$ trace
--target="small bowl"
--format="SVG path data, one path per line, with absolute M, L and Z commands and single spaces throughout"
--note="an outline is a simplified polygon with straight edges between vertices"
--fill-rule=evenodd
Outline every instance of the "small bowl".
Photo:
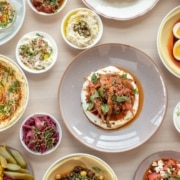
M 64 174 L 68 173 L 73 170 L 76 166 L 80 166 L 90 170 L 94 172 L 98 175 L 105 177 L 105 179 L 114 180 L 118 180 L 118 179 L 112 168 L 105 162 L 99 158 L 95 156 L 89 154 L 79 153 L 74 153 L 76 154 L 71 154 L 63 157 L 58 160 L 51 165 L 46 171 L 43 177 L 43 180 L 53 180 L 56 178 L 54 177 L 60 176 Z
M 36 13 L 40 15 L 46 16 L 50 16 L 55 15 L 62 11 L 67 3 L 68 0 L 60 0 L 59 6 L 54 8 L 54 11 L 53 8 L 52 10 L 53 6 L 50 6 L 48 3 L 47 6 L 42 5 L 44 6 L 41 5 L 43 4 L 36 1 L 38 0 L 27 0 L 29 7 Z M 35 2 L 33 5 L 33 1 L 35 1 Z M 46 2 L 45 0 L 44 2 Z
M 7 0 L 3 0 L 1 3 L 1 5 L 0 10 L 2 14 L 1 16 L 3 17 L 4 15 L 4 18 L 1 18 L 4 22 L 4 19 L 6 19 L 6 23 L 4 25 L 1 23 L 1 19 L 0 22 L 0 32 L 3 32 L 10 28 L 14 23 L 16 19 L 17 13 L 15 8 L 13 4 Z M 8 17 L 7 15 L 8 13 Z
M 173 122 L 176 129 L 180 134 L 180 102 L 178 102 L 174 109 L 173 114 Z
M 26 71 L 30 73 L 38 74 L 46 72 L 52 68 L 55 63 L 57 59 L 58 53 L 58 49 L 56 43 L 52 37 L 46 33 L 38 31 L 34 31 L 26 34 L 21 38 L 17 44 L 16 49 L 16 57 L 17 61 L 22 68 Z M 31 50 L 34 48 L 36 50 Z M 36 44 L 33 42 L 37 42 Z M 43 40 L 43 45 L 42 43 Z
M 45 155 L 49 154 L 53 152 L 57 149 L 60 144 L 62 137 L 62 130 L 60 124 L 56 118 L 49 114 L 45 113 L 37 113 L 29 116 L 25 119 L 21 125 L 20 130 L 20 140 L 23 146 L 26 150 L 32 154 L 37 155 Z M 35 136 L 37 141 L 34 140 Z M 48 134 L 48 138 L 47 140 L 47 136 Z M 48 144 L 47 142 L 48 139 Z
M 103 25 L 101 19 L 96 13 L 91 10 L 87 8 L 78 8 L 71 11 L 67 14 L 65 16 L 62 21 L 61 26 L 61 33 L 63 38 L 68 45 L 76 49 L 85 49 L 89 48 L 93 46 L 99 42 L 102 36 L 103 32 Z

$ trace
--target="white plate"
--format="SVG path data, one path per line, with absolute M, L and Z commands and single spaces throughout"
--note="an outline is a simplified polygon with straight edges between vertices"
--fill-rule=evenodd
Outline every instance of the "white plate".
M 65 71 L 59 87 L 58 94 L 59 108 L 63 119 L 66 126 L 73 136 L 86 146 L 99 151 L 108 152 L 121 152 L 133 149 L 145 143 L 159 128 L 164 118 L 167 107 L 167 91 L 164 79 L 159 69 L 152 59 L 139 50 L 128 45 L 125 45 L 113 43 L 102 44 L 81 52 L 72 62 Z M 118 66 L 125 68 L 137 77 L 143 87 L 144 100 L 141 112 L 136 119 L 126 126 L 113 131 L 104 130 L 97 127 L 93 124 L 89 122 L 82 109 L 80 96 L 84 78 L 92 72 L 100 68 L 111 65 Z
M 94 10 L 99 14 L 105 17 L 110 19 L 123 20 L 129 20 L 143 15 L 149 11 L 157 4 L 159 0 L 82 0 L 86 6 L 87 5 L 90 8 Z
M 13 4 L 17 12 L 17 16 L 15 21 L 13 25 L 10 28 L 3 32 L 0 32 L 0 45 L 2 45 L 11 40 L 19 31 L 23 24 L 25 16 L 25 9 L 26 11 L 25 4 L 25 0 L 9 0 L 10 3 L 12 3 L 12 6 Z
M 155 153 L 149 156 L 145 159 L 143 161 L 139 166 L 136 171 L 134 176 L 133 180 L 138 180 L 143 179 L 144 174 L 146 171 L 150 166 L 152 162 L 157 160 L 160 159 L 165 159 L 170 158 L 180 161 L 180 153 L 175 151 L 162 151 Z

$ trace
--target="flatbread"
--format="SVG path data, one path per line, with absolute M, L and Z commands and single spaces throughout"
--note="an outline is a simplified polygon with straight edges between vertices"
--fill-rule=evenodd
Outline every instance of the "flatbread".
M 86 77 L 82 87 L 81 96 L 82 107 L 84 112 L 88 118 L 90 122 L 104 129 L 116 129 L 128 123 L 133 120 L 137 113 L 139 105 L 139 90 L 137 85 L 132 75 L 125 71 L 114 66 L 109 66 L 104 68 L 103 68 L 91 73 Z M 102 83 L 100 83 L 104 81 L 101 78 L 101 82 L 95 83 L 93 82 L 93 78 L 100 78 L 101 75 L 110 76 L 112 81 L 113 82 L 111 86 Z M 122 86 L 123 89 L 123 93 L 125 92 L 124 89 L 127 90 L 129 94 L 124 94 L 123 95 L 119 88 Z M 125 105 L 131 107 L 130 109 L 126 108 L 124 109 Z M 104 91 L 104 97 L 102 97 L 102 88 Z M 94 93 L 90 92 L 94 87 Z M 113 93 L 109 91 L 112 91 L 109 89 L 113 89 Z M 97 103 L 100 104 L 97 109 Z M 98 110 L 101 109 L 101 113 L 100 110 Z
M 9 59 L 4 56 L 0 55 L 0 131 L 4 130 L 4 129 L 13 124 L 18 120 L 23 113 L 26 107 L 28 99 L 29 93 L 28 85 L 27 80 L 23 72 L 19 69 L 15 63 L 14 63 Z

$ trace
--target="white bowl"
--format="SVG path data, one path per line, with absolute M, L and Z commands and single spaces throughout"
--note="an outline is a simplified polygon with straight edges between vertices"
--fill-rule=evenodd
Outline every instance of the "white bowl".
M 180 102 L 178 102 L 174 109 L 173 114 L 173 122 L 176 129 L 180 134 Z
M 98 175 L 105 177 L 104 179 L 111 180 L 118 180 L 118 179 L 112 168 L 104 161 L 101 159 L 95 156 L 89 154 L 81 153 L 74 153 L 76 154 L 71 154 L 63 157 L 59 159 L 50 166 L 46 171 L 42 179 L 45 180 L 54 180 L 57 175 L 65 174 L 68 173 L 74 169 L 74 167 L 79 166 L 83 167 L 90 170 L 94 172 Z
M 59 9 L 58 7 L 55 11 L 51 12 L 47 12 L 48 9 L 46 7 L 46 11 L 45 9 L 38 8 L 41 6 L 38 5 L 38 7 L 36 5 L 36 8 L 33 4 L 33 0 L 27 0 L 29 7 L 36 13 L 40 15 L 46 16 L 50 16 L 55 15 L 62 11 L 67 3 L 68 0 L 61 0 L 62 2 L 59 7 Z
M 20 130 L 20 140 L 23 146 L 26 150 L 32 154 L 37 155 L 45 155 L 49 154 L 53 152 L 57 149 L 60 144 L 62 137 L 62 130 L 60 124 L 57 119 L 53 116 L 49 114 L 45 113 L 34 113 L 36 114 L 32 114 L 25 119 L 21 125 Z M 52 144 L 49 146 L 45 146 L 47 145 L 45 142 L 45 137 L 47 137 L 47 133 L 49 133 L 52 132 L 52 135 L 49 134 L 50 137 L 48 144 Z M 53 140 L 50 138 L 55 138 L 57 140 L 54 142 L 50 141 Z M 36 140 L 33 144 L 33 141 L 36 136 L 37 142 Z M 35 133 L 38 131 L 39 133 L 39 135 Z M 41 147 L 38 146 L 38 142 L 41 146 Z M 52 124 L 53 124 L 53 126 L 49 126 Z M 43 146 L 42 144 L 44 143 L 45 145 Z M 44 123 L 45 121 L 45 125 Z
M 63 38 L 68 45 L 76 49 L 85 49 L 89 48 L 93 46 L 99 42 L 102 36 L 103 32 L 103 25 L 101 19 L 96 13 L 91 10 L 87 8 L 78 8 L 73 10 L 66 14 L 62 21 L 61 26 L 61 33 Z
M 57 59 L 58 53 L 58 49 L 55 41 L 51 36 L 46 33 L 38 31 L 34 31 L 26 34 L 21 38 L 17 44 L 16 49 L 16 57 L 17 61 L 22 68 L 27 72 L 36 74 L 43 73 L 47 71 L 52 68 L 55 63 Z M 32 45 L 32 40 L 33 42 L 35 41 L 42 42 L 43 39 L 45 45 L 46 44 L 47 44 L 47 48 L 44 47 L 46 46 L 41 46 L 40 48 L 36 47 L 38 46 Z M 43 59 L 40 59 L 40 57 L 43 57 Z M 33 51 L 32 48 L 35 48 Z M 44 56 L 39 56 L 42 55 Z

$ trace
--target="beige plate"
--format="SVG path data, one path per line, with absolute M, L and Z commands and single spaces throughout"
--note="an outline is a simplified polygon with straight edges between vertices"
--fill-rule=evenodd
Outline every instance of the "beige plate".
M 87 168 L 93 170 L 94 167 L 99 168 L 101 171 L 102 169 L 102 175 L 106 177 L 106 179 L 113 180 L 118 180 L 118 179 L 111 167 L 105 162 L 99 158 L 89 154 L 77 153 L 75 154 L 71 154 L 59 159 L 53 164 L 48 169 L 43 177 L 43 180 L 54 180 L 55 175 L 60 173 L 61 174 L 65 173 L 72 170 L 75 166 L 82 166 Z
M 164 18 L 161 23 L 158 31 L 157 40 L 157 47 L 160 58 L 165 67 L 174 75 L 179 78 L 180 78 L 180 61 L 175 60 L 172 55 L 172 48 L 171 48 L 173 40 L 172 41 L 173 35 L 173 27 L 175 23 L 179 20 L 180 20 L 180 5 L 169 12 Z
M 4 131 L 8 129 L 14 125 L 21 117 L 26 109 L 28 103 L 29 97 L 29 88 L 27 79 L 24 73 L 21 69 L 14 61 L 9 58 L 5 56 L 0 54 L 0 63 L 3 67 L 7 67 L 10 70 L 14 72 L 14 75 L 20 84 L 21 86 L 20 90 L 23 98 L 20 99 L 18 103 L 19 104 L 17 109 L 13 112 L 15 113 L 8 117 L 5 121 L 1 122 L 0 127 L 0 132 Z M 8 89 L 5 88 L 5 92 L 2 94 L 6 94 L 8 93 Z M 0 101 L 0 105 L 4 105 L 4 101 L 3 100 L 1 104 L 1 98 Z M 1 115 L 3 114 L 2 112 Z M 5 76 L 4 78 L 6 78 Z

